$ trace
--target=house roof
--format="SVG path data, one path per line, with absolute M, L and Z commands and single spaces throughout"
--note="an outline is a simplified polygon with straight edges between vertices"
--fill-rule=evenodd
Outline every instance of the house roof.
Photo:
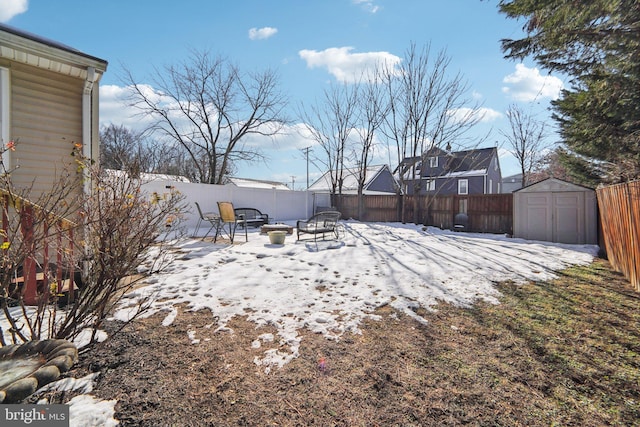
M 418 167 L 420 177 L 430 176 L 426 172 L 430 169 L 422 168 L 422 162 L 431 157 L 439 157 L 447 163 L 441 163 L 442 168 L 437 169 L 437 176 L 442 177 L 477 175 L 485 174 L 490 166 L 493 158 L 497 156 L 497 148 L 493 147 L 467 150 L 449 153 L 437 147 L 433 147 L 427 151 L 422 156 L 412 157 L 408 157 L 402 160 L 396 172 L 399 170 L 405 175 L 405 181 L 412 178 L 407 174 L 411 171 L 412 167 Z
M 166 181 L 187 182 L 191 182 L 188 178 L 178 175 L 160 174 L 143 172 L 139 174 L 139 179 L 146 182 L 157 181 Z M 109 176 L 120 177 L 126 177 L 130 175 L 127 171 L 116 169 L 105 169 L 105 171 Z
M 497 154 L 497 148 L 493 147 L 489 148 L 485 148 L 462 151 L 451 153 L 447 169 L 452 173 L 467 171 L 485 171 L 490 167 L 492 158 Z
M 344 170 L 342 190 L 343 194 L 353 193 L 357 192 L 358 186 L 358 176 L 359 168 L 348 168 Z M 325 192 L 330 192 L 332 188 L 331 181 L 331 174 L 328 170 L 323 176 L 310 185 L 308 191 Z M 374 165 L 368 167 L 366 171 L 366 181 L 364 187 L 366 192 L 369 186 L 385 169 L 390 172 L 387 165 Z M 374 192 L 381 194 L 389 194 L 382 192 Z M 370 190 L 367 194 L 374 194 Z
M 87 68 L 92 67 L 99 73 L 104 73 L 108 65 L 107 61 L 85 53 L 66 45 L 4 24 L 0 24 L 0 58 L 4 58 L 68 75 L 81 78 L 87 78 Z
M 290 190 L 290 188 L 281 182 L 261 180 L 234 177 L 230 177 L 228 180 L 227 185 L 233 185 L 238 187 L 249 188 L 277 189 L 278 190 Z

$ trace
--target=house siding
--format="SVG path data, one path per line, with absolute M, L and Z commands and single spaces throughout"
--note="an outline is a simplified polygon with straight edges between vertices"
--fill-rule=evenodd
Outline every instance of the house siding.
M 11 80 L 11 125 L 10 130 L 11 138 L 17 142 L 16 151 L 11 153 L 11 165 L 20 167 L 11 174 L 15 188 L 32 188 L 31 195 L 32 199 L 51 189 L 51 184 L 56 181 L 59 174 L 72 163 L 73 159 L 70 155 L 74 142 L 82 142 L 82 95 L 84 80 L 65 76 L 42 69 L 22 64 L 13 63 L 10 68 Z
M 492 160 L 487 172 L 487 194 L 497 194 L 501 192 L 501 184 L 502 178 L 498 160 L 496 156 Z
M 458 194 L 458 181 L 465 178 L 468 182 L 468 194 L 484 194 L 485 182 L 485 176 L 466 176 L 464 177 L 457 177 L 437 178 L 435 191 L 428 192 L 429 194 L 448 195 L 454 195 Z M 421 185 L 420 195 L 426 195 L 425 188 L 427 184 L 428 178 L 423 178 Z
M 468 179 L 468 190 L 469 188 L 468 194 L 485 194 L 485 186 L 486 176 L 472 176 L 461 179 Z M 457 186 L 456 189 L 457 192 Z

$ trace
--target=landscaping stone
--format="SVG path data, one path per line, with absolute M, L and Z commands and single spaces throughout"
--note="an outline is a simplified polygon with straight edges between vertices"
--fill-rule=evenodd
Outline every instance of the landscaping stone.
M 78 352 L 76 347 L 71 341 L 59 340 L 35 340 L 24 343 L 5 346 L 0 348 L 0 362 L 3 362 L 1 375 L 11 381 L 10 373 L 12 372 L 16 379 L 0 387 L 0 403 L 14 403 L 19 402 L 33 393 L 41 387 L 58 379 L 61 373 L 68 371 L 78 361 Z M 33 369 L 24 368 L 24 360 L 35 361 Z

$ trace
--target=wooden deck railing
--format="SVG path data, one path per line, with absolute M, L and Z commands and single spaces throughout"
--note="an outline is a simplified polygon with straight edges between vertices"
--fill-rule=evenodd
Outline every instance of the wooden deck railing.
M 36 204 L 7 190 L 0 189 L 0 199 L 2 203 L 2 246 L 3 256 L 8 254 L 11 245 L 16 245 L 22 253 L 14 257 L 18 260 L 22 260 L 22 266 L 10 266 L 16 269 L 21 268 L 21 276 L 13 278 L 13 282 L 20 291 L 25 305 L 37 305 L 45 301 L 49 301 L 50 292 L 60 293 L 64 290 L 68 290 L 68 297 L 71 302 L 74 298 L 73 264 L 74 230 L 78 225 L 74 222 L 56 215 Z M 54 250 L 55 261 L 51 262 L 51 250 Z M 55 271 L 52 276 L 50 269 L 51 264 L 55 266 Z M 5 259 L 5 263 L 12 261 L 10 257 Z

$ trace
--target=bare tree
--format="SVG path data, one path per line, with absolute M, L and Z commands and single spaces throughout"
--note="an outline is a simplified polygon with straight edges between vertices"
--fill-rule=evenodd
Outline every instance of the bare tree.
M 332 85 L 329 89 L 324 91 L 324 100 L 309 107 L 309 111 L 302 111 L 304 124 L 311 137 L 321 149 L 319 154 L 315 154 L 315 160 L 324 166 L 330 177 L 331 194 L 342 194 L 342 187 L 344 179 L 345 159 L 347 155 L 350 136 L 353 130 L 358 98 L 358 87 L 351 85 Z
M 162 71 L 156 70 L 152 79 L 153 88 L 136 82 L 131 73 L 126 72 L 125 80 L 131 90 L 130 105 L 139 109 L 140 113 L 155 120 L 151 129 L 170 138 L 189 155 L 200 182 L 221 184 L 228 173 L 232 163 L 242 161 L 256 161 L 264 158 L 259 147 L 244 143 L 247 136 L 256 135 L 271 137 L 279 133 L 288 121 L 283 112 L 287 100 L 279 91 L 277 74 L 270 70 L 252 73 L 243 73 L 234 65 L 220 56 L 213 56 L 208 52 L 193 51 L 187 62 L 165 67 Z
M 511 152 L 517 160 L 521 170 L 524 187 L 530 183 L 532 171 L 542 156 L 541 152 L 546 134 L 545 123 L 536 120 L 529 114 L 525 113 L 521 107 L 514 104 L 509 107 L 507 114 L 510 127 L 508 131 L 499 131 L 505 137 Z
M 155 151 L 149 148 L 144 138 L 144 133 L 132 130 L 122 125 L 110 124 L 101 128 L 100 133 L 100 163 L 103 168 L 111 169 L 124 170 L 136 175 L 140 172 L 150 172 L 153 161 Z
M 364 216 L 364 203 L 363 192 L 368 178 L 367 173 L 372 158 L 374 154 L 376 137 L 379 130 L 384 123 L 387 114 L 389 110 L 388 98 L 385 96 L 384 87 L 379 80 L 377 74 L 357 82 L 359 95 L 356 107 L 358 112 L 355 123 L 355 131 L 357 135 L 357 139 L 353 145 L 352 150 L 353 157 L 355 161 L 357 172 L 358 215 L 361 220 Z
M 443 50 L 432 59 L 429 45 L 418 51 L 412 43 L 398 67 L 386 67 L 385 79 L 390 101 L 390 111 L 386 125 L 386 134 L 396 145 L 398 162 L 408 158 L 419 159 L 426 152 L 434 148 L 449 148 L 454 144 L 460 145 L 460 140 L 466 132 L 483 118 L 478 112 L 479 105 L 467 97 L 468 87 L 460 74 L 448 75 L 450 60 Z M 416 168 L 411 168 L 409 178 L 401 172 L 399 178 L 404 189 L 406 180 L 413 182 L 415 187 L 411 189 L 415 195 L 419 192 L 420 180 Z M 414 209 L 414 222 L 418 223 L 418 210 Z M 404 201 L 402 207 L 402 218 L 406 217 Z
M 560 179 L 582 185 L 585 183 L 575 179 L 562 161 L 563 157 L 568 156 L 567 150 L 560 145 L 553 150 L 549 151 L 543 150 L 543 152 L 537 159 L 530 174 L 528 174 L 528 184 L 532 184 L 551 177 Z

